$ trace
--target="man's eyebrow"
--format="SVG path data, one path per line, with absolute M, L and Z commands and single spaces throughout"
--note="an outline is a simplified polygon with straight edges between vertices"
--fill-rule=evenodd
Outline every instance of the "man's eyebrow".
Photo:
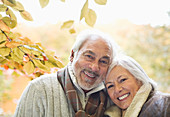
M 101 58 L 105 59 L 109 59 L 110 61 L 110 57 L 108 56 L 104 56 Z
M 90 50 L 88 50 L 83 53 L 83 54 L 88 53 L 93 54 L 91 55 L 95 55 L 95 53 Z

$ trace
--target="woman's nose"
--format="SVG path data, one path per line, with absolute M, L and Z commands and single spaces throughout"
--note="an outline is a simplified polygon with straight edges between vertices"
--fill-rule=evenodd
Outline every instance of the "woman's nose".
M 120 85 L 115 85 L 115 94 L 119 94 L 122 90 L 122 86 Z

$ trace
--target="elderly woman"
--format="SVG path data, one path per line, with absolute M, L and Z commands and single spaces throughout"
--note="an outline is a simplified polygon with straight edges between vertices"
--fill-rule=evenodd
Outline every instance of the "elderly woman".
M 168 94 L 162 93 L 156 90 L 156 83 L 151 79 L 148 76 L 142 68 L 135 60 L 130 57 L 123 55 L 125 56 L 118 56 L 113 63 L 110 68 L 110 72 L 108 72 L 105 83 L 108 93 L 111 99 L 116 105 L 114 105 L 107 109 L 105 113 L 106 116 L 115 117 L 170 117 L 170 95 Z

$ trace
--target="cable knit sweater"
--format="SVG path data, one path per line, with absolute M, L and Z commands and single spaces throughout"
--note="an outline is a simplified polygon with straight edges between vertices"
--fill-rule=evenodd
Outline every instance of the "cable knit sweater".
M 57 73 L 53 74 L 44 75 L 31 81 L 24 91 L 17 106 L 14 116 L 15 117 L 73 117 L 75 113 L 73 112 L 72 107 L 73 106 L 69 105 L 67 98 L 62 88 L 62 87 L 57 78 Z M 64 68 L 64 69 L 69 68 L 69 73 L 75 86 L 77 87 L 77 92 L 84 108 L 86 104 L 86 102 L 82 100 L 87 100 L 89 96 L 90 95 L 103 89 L 104 89 L 104 84 L 102 83 L 97 87 L 92 90 L 85 95 L 81 88 L 78 85 L 75 77 L 71 71 L 72 71 L 71 65 L 69 63 L 69 65 Z

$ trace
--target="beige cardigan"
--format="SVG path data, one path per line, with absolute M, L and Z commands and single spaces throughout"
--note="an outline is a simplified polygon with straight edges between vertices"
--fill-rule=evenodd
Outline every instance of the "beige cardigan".
M 22 97 L 16 109 L 16 111 L 14 115 L 14 117 L 41 117 L 45 115 L 45 117 L 72 117 L 72 111 L 70 105 L 68 105 L 66 97 L 62 88 L 58 81 L 57 76 L 57 74 L 50 74 L 48 75 L 44 75 L 30 82 L 26 89 L 24 91 L 21 97 Z

